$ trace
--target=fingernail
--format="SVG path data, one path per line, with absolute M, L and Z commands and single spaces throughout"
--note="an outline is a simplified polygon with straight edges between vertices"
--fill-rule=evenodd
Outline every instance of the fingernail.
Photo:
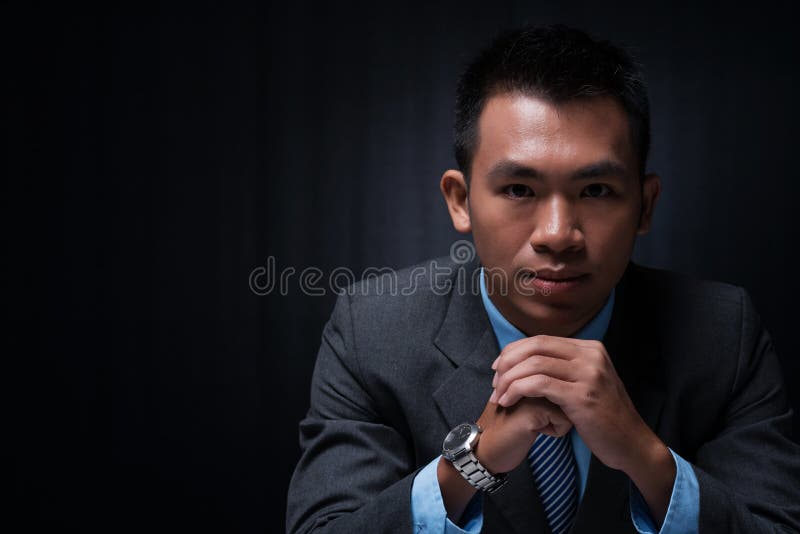
M 494 375 L 492 382 L 492 386 L 493 388 L 496 387 L 497 379 L 497 372 L 495 372 Z
M 503 394 L 497 402 L 499 404 L 503 406 L 505 406 L 505 402 L 507 401 L 508 396 L 507 394 Z
M 492 403 L 496 403 L 497 399 L 497 395 L 496 390 L 492 392 L 492 393 L 489 400 Z
M 494 361 L 491 366 L 492 369 L 495 370 L 496 370 L 500 356 L 498 356 Z

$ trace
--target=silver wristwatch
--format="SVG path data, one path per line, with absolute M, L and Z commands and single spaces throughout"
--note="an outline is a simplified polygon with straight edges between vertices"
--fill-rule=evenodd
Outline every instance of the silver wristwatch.
M 443 444 L 442 456 L 451 463 L 470 484 L 479 490 L 494 493 L 507 482 L 507 474 L 497 474 L 493 475 L 478 461 L 473 452 L 478 442 L 482 429 L 475 423 L 463 423 L 451 430 L 445 438 Z

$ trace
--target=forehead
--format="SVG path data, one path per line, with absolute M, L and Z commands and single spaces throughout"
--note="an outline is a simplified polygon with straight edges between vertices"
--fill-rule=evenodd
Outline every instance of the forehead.
M 632 169 L 635 158 L 630 139 L 628 119 L 621 105 L 612 97 L 595 97 L 573 100 L 556 104 L 538 97 L 516 93 L 501 93 L 490 98 L 484 107 L 478 123 L 478 143 L 473 162 L 473 169 L 478 172 L 501 158 L 528 163 L 555 173 L 564 172 L 600 160 L 617 160 Z

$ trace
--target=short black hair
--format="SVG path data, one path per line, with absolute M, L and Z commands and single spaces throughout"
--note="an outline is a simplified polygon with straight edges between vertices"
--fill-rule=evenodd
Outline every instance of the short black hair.
M 472 162 L 478 142 L 478 123 L 481 112 L 489 98 L 499 94 L 516 92 L 542 98 L 556 104 L 576 99 L 601 96 L 612 96 L 621 104 L 627 115 L 633 148 L 638 157 L 639 175 L 643 177 L 650 143 L 650 120 L 648 95 L 641 68 L 629 52 L 607 41 L 596 40 L 583 31 L 561 25 L 527 26 L 501 34 L 470 63 L 459 79 L 456 96 L 454 139 L 455 158 L 460 169 L 469 181 Z

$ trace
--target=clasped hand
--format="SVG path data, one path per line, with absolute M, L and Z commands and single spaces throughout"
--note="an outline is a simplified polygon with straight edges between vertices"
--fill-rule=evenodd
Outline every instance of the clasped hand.
M 494 429 L 486 434 L 483 449 L 488 455 L 487 461 L 496 465 L 500 471 L 515 467 L 524 457 L 532 441 L 539 432 L 562 437 L 573 426 L 597 458 L 609 467 L 625 470 L 636 458 L 636 453 L 651 444 L 656 437 L 638 414 L 602 343 L 597 341 L 538 335 L 509 343 L 491 366 L 496 372 L 493 381 L 494 391 L 479 423 Z

